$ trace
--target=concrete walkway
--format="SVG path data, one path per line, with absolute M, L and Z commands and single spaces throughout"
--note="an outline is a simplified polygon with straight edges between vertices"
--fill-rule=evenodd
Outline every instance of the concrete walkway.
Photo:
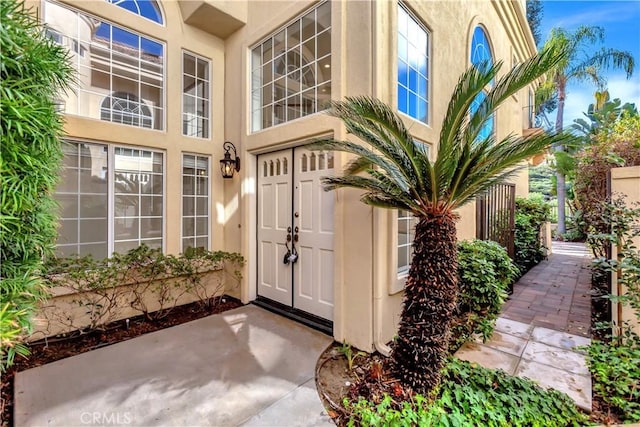
M 158 426 L 334 426 L 326 414 L 316 392 L 314 378 L 316 361 L 324 349 L 332 342 L 331 338 L 297 323 L 254 306 L 240 308 L 149 334 L 114 345 L 18 373 L 15 379 L 15 426 L 76 426 L 99 425 Z
M 532 269 L 515 284 L 513 294 L 504 306 L 502 315 L 497 322 L 494 335 L 487 343 L 478 342 L 465 344 L 455 355 L 461 359 L 472 361 L 489 368 L 502 369 L 512 375 L 530 378 L 544 387 L 550 387 L 566 393 L 584 410 L 591 412 L 591 377 L 586 365 L 584 355 L 573 348 L 589 344 L 590 302 L 588 291 L 590 286 L 589 255 L 583 244 L 554 242 L 552 255 Z

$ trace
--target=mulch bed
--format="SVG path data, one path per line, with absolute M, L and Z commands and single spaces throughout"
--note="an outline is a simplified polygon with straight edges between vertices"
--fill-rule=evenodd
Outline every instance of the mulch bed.
M 64 336 L 53 337 L 30 344 L 31 355 L 27 358 L 17 357 L 15 363 L 7 372 L 3 373 L 0 381 L 1 389 L 0 402 L 1 412 L 0 425 L 4 427 L 13 426 L 13 393 L 14 377 L 16 373 L 22 371 L 123 341 L 145 334 L 195 320 L 242 306 L 240 300 L 227 296 L 213 298 L 207 305 L 200 301 L 173 308 L 164 318 L 152 321 L 145 320 L 143 316 L 136 317 L 111 323 L 105 326 L 104 330 L 78 335 L 68 334 Z

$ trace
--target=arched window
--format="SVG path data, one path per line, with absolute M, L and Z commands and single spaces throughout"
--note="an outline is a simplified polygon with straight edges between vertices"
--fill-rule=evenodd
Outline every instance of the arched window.
M 101 120 L 147 128 L 153 128 L 153 120 L 150 108 L 141 100 L 133 94 L 121 92 L 117 92 L 107 97 L 103 101 L 101 107 Z
M 133 13 L 146 18 L 156 23 L 163 24 L 163 19 L 160 7 L 156 0 L 106 0 L 109 2 Z
M 483 61 L 487 61 L 489 64 L 493 64 L 493 57 L 486 32 L 484 30 L 481 26 L 477 26 L 474 31 L 472 38 L 470 54 L 470 60 L 472 64 L 476 66 L 480 65 Z
M 485 31 L 481 26 L 477 26 L 474 30 L 471 43 L 470 54 L 470 60 L 471 64 L 478 68 L 483 63 L 488 66 L 492 65 L 494 61 L 488 37 Z M 491 136 L 494 131 L 494 117 L 493 115 L 485 122 L 478 135 L 478 139 L 485 139 L 490 136 Z M 476 96 L 470 108 L 470 114 L 474 114 L 478 109 L 486 96 L 485 91 Z

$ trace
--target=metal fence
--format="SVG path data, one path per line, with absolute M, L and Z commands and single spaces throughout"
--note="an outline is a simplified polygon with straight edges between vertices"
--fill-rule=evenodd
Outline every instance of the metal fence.
M 476 238 L 483 240 L 491 240 L 496 242 L 507 249 L 509 256 L 513 259 L 515 255 L 515 249 L 514 245 L 515 237 L 515 184 L 500 184 L 492 187 L 482 196 L 476 200 Z

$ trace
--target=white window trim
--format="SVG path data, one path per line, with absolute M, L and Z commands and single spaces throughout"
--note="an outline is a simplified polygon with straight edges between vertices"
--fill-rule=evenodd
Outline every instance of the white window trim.
M 318 115 L 322 113 L 326 113 L 327 109 L 319 110 L 316 104 L 316 112 L 277 124 L 273 124 L 266 128 L 261 125 L 259 129 L 254 129 L 253 121 L 254 119 L 252 99 L 253 86 L 252 81 L 253 76 L 252 61 L 252 51 L 266 41 L 281 31 L 284 30 L 294 22 L 299 20 L 310 11 L 318 8 L 325 4 L 329 4 L 331 12 L 331 23 L 328 28 L 314 34 L 317 39 L 318 34 L 328 31 L 333 33 L 333 19 L 334 14 L 333 9 L 333 2 L 330 0 L 322 0 L 299 12 L 291 19 L 284 24 L 274 29 L 254 43 L 249 45 L 247 50 L 248 76 L 248 88 L 249 86 L 246 117 L 248 117 L 247 124 L 247 132 L 250 134 L 255 134 L 282 126 L 294 122 Z M 321 84 L 329 83 L 332 84 L 334 80 L 334 73 L 333 71 L 335 67 L 333 63 L 334 53 L 332 48 L 329 54 L 322 57 L 323 58 L 328 56 L 332 58 L 331 73 L 330 79 Z M 317 104 L 317 94 L 318 84 L 316 81 L 315 90 Z M 333 98 L 334 92 L 332 87 L 331 98 Z M 314 60 L 318 60 L 316 50 L 316 56 Z M 333 43 L 333 34 L 332 35 L 332 45 Z
M 98 118 L 85 116 L 77 113 L 64 113 L 71 115 L 87 120 L 92 120 L 113 125 L 128 127 L 163 133 L 167 133 L 167 63 L 168 50 L 166 41 L 150 36 L 126 25 L 101 16 L 72 6 L 66 3 L 62 3 L 56 0 L 43 0 L 43 5 L 41 19 L 46 27 L 46 9 L 47 3 L 50 3 L 90 18 L 96 19 L 107 24 L 121 28 L 138 36 L 163 45 L 162 80 L 162 120 L 160 129 L 133 126 L 120 123 L 102 120 Z M 78 90 L 90 94 L 102 97 L 111 96 L 113 92 L 105 94 L 82 88 L 78 85 L 74 85 L 73 90 Z M 134 16 L 137 16 L 159 25 L 161 25 L 144 17 L 136 14 L 105 1 L 105 3 L 109 4 L 119 9 L 122 9 Z M 74 62 L 72 66 L 79 70 L 79 64 Z M 157 107 L 152 108 L 152 117 L 155 117 L 155 111 Z M 63 40 L 67 35 L 56 30 L 51 29 L 63 35 Z M 69 51 L 73 52 L 71 46 L 66 46 Z M 112 78 L 112 74 L 110 74 L 110 79 Z M 163 20 L 165 18 L 163 13 Z
M 180 127 L 182 136 L 200 140 L 212 140 L 212 119 L 213 115 L 212 106 L 213 105 L 212 98 L 213 91 L 212 76 L 213 72 L 212 67 L 213 64 L 211 59 L 193 52 L 186 49 L 181 49 L 181 104 Z M 184 67 L 184 54 L 192 55 L 194 58 L 209 62 L 208 63 L 208 72 L 207 81 L 209 86 L 207 95 L 208 97 L 208 117 L 206 117 L 208 124 L 208 130 L 207 128 L 208 137 L 203 137 L 191 135 L 186 135 L 183 128 L 184 106 L 184 78 L 185 74 Z M 196 65 L 196 71 L 197 69 L 197 63 Z
M 432 74 L 433 73 L 432 64 L 433 51 L 432 44 L 432 35 L 433 33 L 423 20 L 418 17 L 404 1 L 399 1 L 397 7 L 402 7 L 405 11 L 427 34 L 427 68 L 428 72 L 427 79 L 427 109 L 426 122 L 409 115 L 409 114 L 401 111 L 397 108 L 398 102 L 398 93 L 397 86 L 399 82 L 398 77 L 398 63 L 399 59 L 398 44 L 398 37 L 399 31 L 396 29 L 394 36 L 395 62 L 395 68 L 393 71 L 394 83 L 393 87 L 395 88 L 394 95 L 395 104 L 397 112 L 414 122 L 431 128 L 432 124 L 432 95 L 433 91 Z M 398 22 L 397 8 L 396 10 L 396 25 Z
M 207 207 L 208 229 L 208 244 L 207 251 L 212 251 L 212 228 L 211 224 L 212 200 L 211 193 L 212 165 L 211 156 L 209 155 L 190 152 L 181 152 L 180 185 L 180 234 L 180 252 L 184 254 L 183 237 L 184 207 L 183 201 L 184 193 L 183 179 L 184 159 L 185 155 L 188 155 L 207 158 L 209 174 L 208 177 L 209 181 L 207 187 L 207 201 L 208 199 Z

